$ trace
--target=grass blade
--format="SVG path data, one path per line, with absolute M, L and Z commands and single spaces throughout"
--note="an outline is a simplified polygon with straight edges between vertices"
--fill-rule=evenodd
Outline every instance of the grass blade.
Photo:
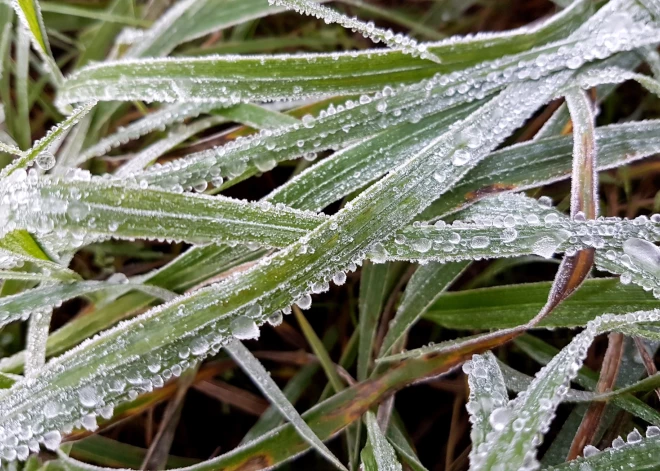
M 46 136 L 34 143 L 32 147 L 0 172 L 0 178 L 6 178 L 17 170 L 26 168 L 31 165 L 36 161 L 43 169 L 48 170 L 55 165 L 55 160 L 48 150 L 53 146 L 57 145 L 64 137 L 68 131 L 89 113 L 94 106 L 96 102 L 91 102 L 81 106 L 73 111 L 67 118 L 67 119 L 51 129 Z
M 62 75 L 53 57 L 46 33 L 38 0 L 13 0 L 13 6 L 22 24 L 29 32 L 34 47 L 43 61 L 46 69 L 52 76 L 56 86 L 59 86 L 63 81 Z
M 493 411 L 506 405 L 508 401 L 508 395 L 503 376 L 496 359 L 490 351 L 482 355 L 476 355 L 463 365 L 463 369 L 468 375 L 468 380 L 470 391 L 469 400 L 466 408 L 469 414 L 469 419 L 472 426 L 470 436 L 472 443 L 472 449 L 470 453 L 470 460 L 474 465 L 474 457 L 485 445 L 488 436 L 493 430 L 490 418 Z
M 366 471 L 401 471 L 402 468 L 396 457 L 395 452 L 392 446 L 388 441 L 381 430 L 374 413 L 370 411 L 365 414 L 365 420 L 367 428 L 368 439 L 368 443 L 362 453 L 363 463 Z M 372 455 L 370 456 L 365 459 L 365 455 Z
M 347 470 L 317 436 L 298 413 L 272 379 L 269 374 L 261 364 L 244 345 L 237 340 L 234 341 L 227 343 L 224 347 L 232 357 L 251 378 L 260 389 L 288 420 L 303 438 L 337 468 L 341 470 Z

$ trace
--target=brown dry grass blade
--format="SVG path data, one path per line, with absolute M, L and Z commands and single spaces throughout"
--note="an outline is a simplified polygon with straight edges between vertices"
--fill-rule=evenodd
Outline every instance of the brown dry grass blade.
M 593 107 L 588 95 L 580 89 L 570 89 L 565 96 L 570 113 L 574 140 L 573 153 L 573 170 L 571 190 L 571 217 L 578 218 L 596 219 L 597 215 L 598 201 L 596 163 L 595 118 L 593 112 Z M 567 460 L 573 459 L 581 453 L 583 448 L 593 440 L 604 410 L 605 403 L 596 403 L 591 405 L 584 416 L 572 443 Z M 598 385 L 598 392 L 608 391 L 613 385 L 617 376 L 623 348 L 623 336 L 611 333 L 607 352 L 605 356 Z M 587 276 L 593 264 L 594 248 L 576 253 L 575 269 L 568 278 L 572 278 L 579 283 Z M 561 267 L 558 276 L 562 274 Z
M 445 351 L 433 353 L 420 358 L 411 358 L 396 364 L 379 376 L 365 381 L 346 389 L 317 405 L 302 415 L 317 436 L 323 440 L 329 439 L 357 420 L 368 410 L 405 386 L 445 373 L 456 367 L 476 353 L 481 353 L 496 347 L 518 335 L 516 331 L 506 330 L 458 344 Z M 240 448 L 205 463 L 197 470 L 250 471 L 273 467 L 307 450 L 310 446 L 299 435 L 291 425 L 286 424 Z
M 268 402 L 262 398 L 250 392 L 227 383 L 216 380 L 205 380 L 195 385 L 193 388 L 199 391 L 222 402 L 233 406 L 251 415 L 258 417 L 262 415 L 269 406 Z
M 195 380 L 198 368 L 193 368 L 184 372 L 177 382 L 178 387 L 174 396 L 170 399 L 160 424 L 159 429 L 154 439 L 149 448 L 140 468 L 142 470 L 160 470 L 165 469 L 174 437 L 179 421 L 185 398 L 188 390 Z
M 599 379 L 596 389 L 596 393 L 602 393 L 609 392 L 614 385 L 618 374 L 620 363 L 624 348 L 624 335 L 619 333 L 609 333 L 608 347 L 604 357 Z M 585 446 L 592 443 L 599 424 L 608 402 L 602 401 L 596 401 L 591 403 L 576 433 L 567 457 L 567 461 L 573 460 L 579 456 Z

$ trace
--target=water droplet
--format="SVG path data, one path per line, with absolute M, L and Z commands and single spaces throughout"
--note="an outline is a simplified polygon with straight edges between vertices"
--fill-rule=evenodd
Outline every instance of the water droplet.
M 88 408 L 92 408 L 96 406 L 99 400 L 97 392 L 95 388 L 91 386 L 81 388 L 78 392 L 78 397 L 79 395 L 80 402 L 83 406 Z
M 230 322 L 230 329 L 233 336 L 241 340 L 257 339 L 260 333 L 259 329 L 255 322 L 251 319 L 245 316 L 240 316 Z
M 494 431 L 499 431 L 503 430 L 510 420 L 512 416 L 512 411 L 506 407 L 501 407 L 493 410 L 489 417 L 489 421 Z
M 590 445 L 586 445 L 583 451 L 583 456 L 586 458 L 593 456 L 599 453 L 599 449 L 594 446 Z
M 299 308 L 305 310 L 310 308 L 312 303 L 312 299 L 310 295 L 311 294 L 305 294 L 299 298 L 295 303 Z
M 45 447 L 50 450 L 56 450 L 59 446 L 61 442 L 61 436 L 59 431 L 51 431 L 43 434 L 43 442 Z
M 455 166 L 462 166 L 466 164 L 470 160 L 471 156 L 470 152 L 465 149 L 457 149 L 452 156 L 452 164 Z
M 630 432 L 627 436 L 627 442 L 630 444 L 638 443 L 642 440 L 642 436 L 635 428 L 634 430 Z
M 346 281 L 347 277 L 345 273 L 343 272 L 336 272 L 332 279 L 335 284 L 339 286 L 343 285 Z
M 278 310 L 279 311 L 276 311 L 267 318 L 267 322 L 272 326 L 275 327 L 279 326 L 282 322 L 283 320 L 283 316 L 282 312 Z
M 420 238 L 413 241 L 412 244 L 413 249 L 421 253 L 425 253 L 429 251 L 432 245 L 432 243 L 429 239 L 425 238 Z
M 42 169 L 46 171 L 52 169 L 55 165 L 56 161 L 55 157 L 52 153 L 47 151 L 43 151 L 37 155 L 35 161 L 38 166 Z

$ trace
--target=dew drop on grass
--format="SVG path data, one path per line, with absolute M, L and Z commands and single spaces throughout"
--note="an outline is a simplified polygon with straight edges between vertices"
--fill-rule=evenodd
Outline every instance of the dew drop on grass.
M 240 340 L 244 340 L 257 339 L 260 333 L 259 329 L 254 320 L 251 319 L 245 316 L 240 316 L 230 322 L 230 329 L 233 336 Z
M 283 316 L 282 312 L 278 310 L 272 314 L 267 318 L 267 322 L 272 326 L 275 327 L 279 326 L 282 322 L 283 320 Z
M 512 416 L 512 412 L 509 408 L 505 407 L 501 407 L 492 411 L 489 417 L 489 421 L 494 431 L 499 431 L 503 430 L 510 420 Z
M 645 240 L 637 238 L 630 238 L 623 243 L 623 251 L 632 259 L 634 263 L 643 268 L 651 273 L 660 273 L 660 249 L 654 244 Z
M 462 166 L 468 163 L 471 157 L 470 152 L 466 149 L 457 149 L 452 156 L 452 164 L 455 166 Z
M 334 283 L 338 286 L 339 286 L 343 285 L 346 281 L 347 275 L 343 272 L 336 272 L 332 279 Z
M 590 445 L 586 445 L 583 451 L 583 456 L 586 458 L 593 456 L 599 453 L 599 449 L 594 446 Z
M 660 436 L 660 427 L 656 426 L 649 426 L 646 431 L 646 437 L 649 438 Z
M 625 447 L 625 441 L 620 437 L 616 437 L 612 442 L 612 446 L 614 449 L 618 449 L 623 447 L 624 445 Z
M 310 308 L 312 303 L 312 299 L 310 294 L 305 294 L 299 298 L 295 303 L 299 308 L 305 310 Z
M 51 431 L 43 434 L 43 442 L 45 447 L 50 450 L 56 450 L 59 446 L 61 442 L 61 436 L 59 431 Z
M 51 152 L 47 151 L 43 151 L 37 155 L 35 161 L 38 166 L 42 169 L 46 171 L 52 169 L 55 165 L 56 161 L 55 157 Z
M 80 402 L 84 407 L 91 408 L 96 406 L 98 402 L 99 398 L 95 388 L 90 386 L 81 388 L 78 392 Z
M 634 430 L 630 432 L 627 436 L 627 441 L 629 444 L 633 444 L 638 443 L 642 440 L 642 435 L 635 428 Z

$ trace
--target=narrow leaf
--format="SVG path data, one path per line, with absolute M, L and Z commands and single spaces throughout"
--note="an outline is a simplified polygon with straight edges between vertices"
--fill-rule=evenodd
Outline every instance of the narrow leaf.
M 347 470 L 310 428 L 304 420 L 298 413 L 279 388 L 262 365 L 240 341 L 235 340 L 227 343 L 224 347 L 232 357 L 250 377 L 260 389 L 279 410 L 294 427 L 303 438 L 337 468 L 341 470 Z

